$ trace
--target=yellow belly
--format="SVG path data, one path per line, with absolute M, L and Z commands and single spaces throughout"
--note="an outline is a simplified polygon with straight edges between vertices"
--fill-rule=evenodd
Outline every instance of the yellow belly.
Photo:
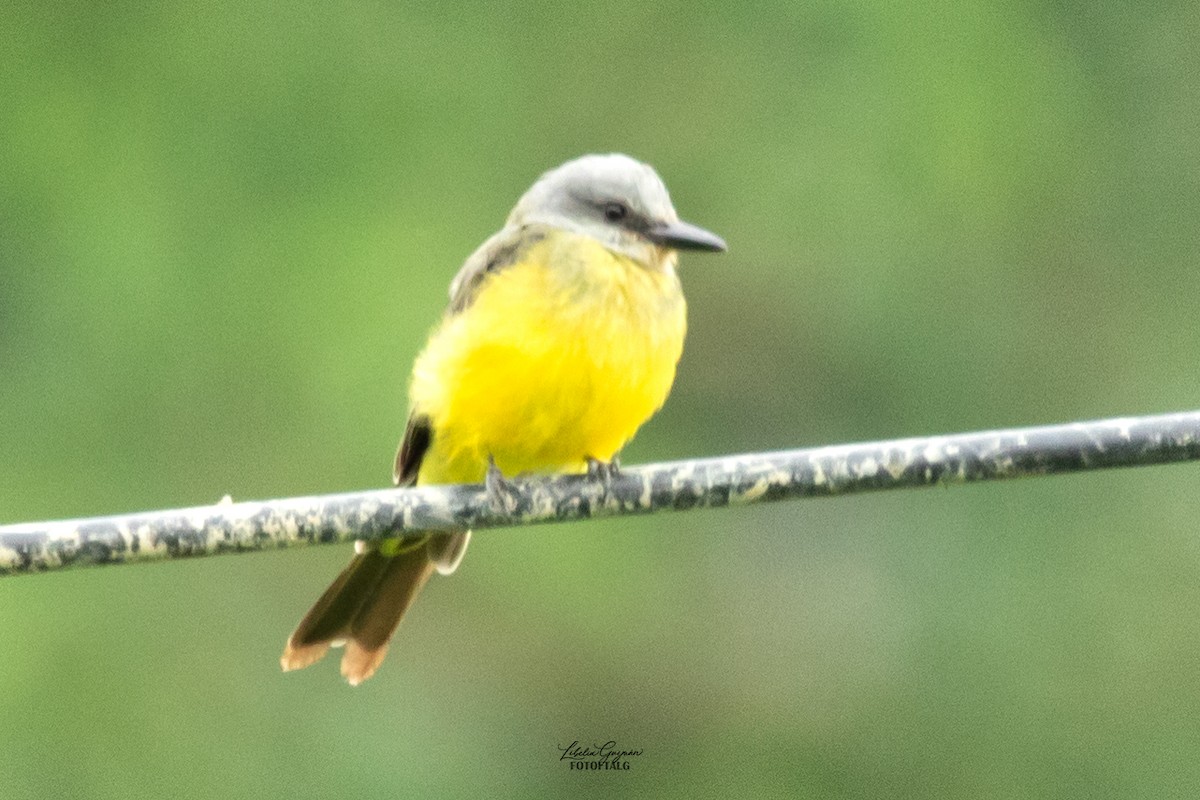
M 672 264 L 653 272 L 583 236 L 560 232 L 535 245 L 521 262 L 491 275 L 468 310 L 447 317 L 434 333 L 414 368 L 411 396 L 414 411 L 431 417 L 434 438 L 420 470 L 420 483 L 473 482 L 482 480 L 490 454 L 505 475 L 533 472 L 583 470 L 587 456 L 607 462 L 664 402 L 672 384 L 685 333 L 685 303 Z

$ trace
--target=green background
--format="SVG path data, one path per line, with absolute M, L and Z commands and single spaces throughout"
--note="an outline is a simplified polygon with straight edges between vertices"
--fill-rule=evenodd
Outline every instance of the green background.
M 624 150 L 657 166 L 683 216 L 728 238 L 730 253 L 682 259 L 692 330 L 671 401 L 625 453 L 625 463 L 1193 408 L 1199 406 L 1200 20 L 1194 3 L 989 2 L 548 5 L 323 3 L 6 4 L 0 25 L 0 523 L 384 486 L 403 423 L 407 369 L 444 304 L 447 280 L 540 172 L 582 152 Z M 456 577 L 431 581 L 377 678 L 352 691 L 330 662 L 282 676 L 276 659 L 293 624 L 350 554 L 346 546 L 6 579 L 0 582 L 0 794 L 3 798 L 537 796 L 774 797 L 1167 797 L 1200 793 L 1200 550 L 1196 468 L 1184 466 L 480 534 Z M 570 773 L 557 747 L 610 739 L 644 752 L 628 772 Z

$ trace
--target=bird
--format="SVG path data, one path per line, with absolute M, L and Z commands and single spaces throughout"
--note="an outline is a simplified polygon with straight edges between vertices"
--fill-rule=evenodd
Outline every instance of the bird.
M 618 452 L 666 401 L 681 357 L 686 330 L 686 304 L 676 268 L 679 250 L 724 251 L 727 243 L 715 234 L 679 219 L 663 181 L 651 166 L 622 153 L 584 155 L 543 173 L 519 200 L 500 229 L 471 254 L 449 284 L 450 303 L 414 364 L 409 386 L 409 418 L 394 462 L 393 481 L 400 486 L 482 482 L 499 487 L 507 476 L 618 470 Z M 354 557 L 302 619 L 288 639 L 280 661 L 284 672 L 309 666 L 335 646 L 344 646 L 340 673 L 353 686 L 375 673 L 401 620 L 433 572 L 453 574 L 468 549 L 470 530 L 449 532 L 411 532 L 397 538 L 356 542 Z

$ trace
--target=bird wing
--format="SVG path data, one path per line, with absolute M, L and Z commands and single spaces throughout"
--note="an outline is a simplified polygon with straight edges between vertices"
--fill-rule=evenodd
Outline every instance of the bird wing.
M 549 230 L 540 225 L 507 226 L 484 242 L 464 263 L 450 284 L 450 303 L 446 314 L 458 314 L 470 307 L 488 277 L 511 265 L 518 263 L 530 247 L 544 239 Z M 422 461 L 431 444 L 434 433 L 428 416 L 415 411 L 410 416 L 394 461 L 393 480 L 397 486 L 415 486 Z
M 546 237 L 548 229 L 541 225 L 524 225 L 520 226 L 507 226 L 484 242 L 466 261 L 452 280 L 449 288 L 450 302 L 447 314 L 459 314 L 471 306 L 486 278 L 508 266 L 518 263 L 529 248 Z
M 450 305 L 445 312 L 449 314 L 458 314 L 470 307 L 487 277 L 519 261 L 528 250 L 546 237 L 547 229 L 542 225 L 506 225 L 503 229 L 494 234 L 469 256 L 450 283 Z M 391 475 L 397 486 L 415 486 L 421 463 L 433 440 L 433 429 L 429 417 L 415 412 L 409 417 Z
M 424 457 L 432 441 L 433 431 L 429 417 L 422 414 L 412 413 L 409 418 L 404 436 L 399 447 L 395 458 L 393 476 L 394 484 L 400 486 L 416 486 L 419 470 Z

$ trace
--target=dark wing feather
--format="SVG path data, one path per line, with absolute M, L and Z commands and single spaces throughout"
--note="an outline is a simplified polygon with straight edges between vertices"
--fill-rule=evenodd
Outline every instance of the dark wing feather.
M 393 479 L 395 484 L 401 486 L 415 486 L 422 461 L 432 442 L 433 432 L 431 422 L 428 416 L 413 413 L 409 418 L 404 436 L 398 449 L 394 464 Z

